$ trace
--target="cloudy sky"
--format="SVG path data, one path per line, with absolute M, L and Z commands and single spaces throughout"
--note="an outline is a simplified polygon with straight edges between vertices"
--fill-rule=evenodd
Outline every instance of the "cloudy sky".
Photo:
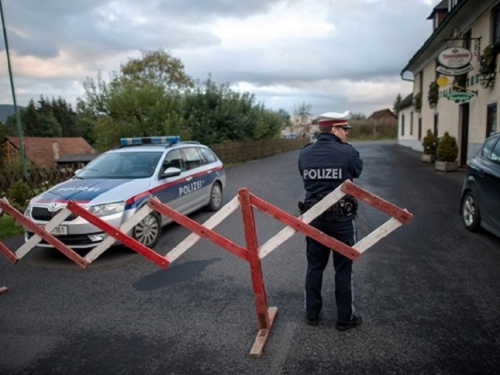
M 87 77 L 97 78 L 99 71 L 107 81 L 110 71 L 116 71 L 131 58 L 138 58 L 142 51 L 164 50 L 183 62 L 186 73 L 196 80 L 203 81 L 210 77 L 218 84 L 229 83 L 234 89 L 255 94 L 257 101 L 272 109 L 284 109 L 292 114 L 304 103 L 310 105 L 312 114 L 349 110 L 369 116 L 375 110 L 391 108 L 398 93 L 404 97 L 411 92 L 412 84 L 401 79 L 400 72 L 431 34 L 432 22 L 426 19 L 440 0 L 154 0 L 1 0 L 7 33 L 17 101 L 18 106 L 26 105 L 30 99 L 61 97 L 73 104 L 83 93 L 83 83 Z M 13 104 L 8 74 L 6 50 L 2 34 L 0 61 L 0 104 Z

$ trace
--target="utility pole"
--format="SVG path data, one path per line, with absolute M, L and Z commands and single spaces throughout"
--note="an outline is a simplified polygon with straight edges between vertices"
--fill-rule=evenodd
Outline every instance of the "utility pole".
M 5 44 L 6 53 L 8 65 L 8 69 L 13 100 L 15 114 L 18 134 L 20 147 L 20 156 L 23 174 L 24 178 L 27 179 L 27 171 L 24 146 L 23 139 L 22 129 L 20 120 L 20 116 L 17 108 L 15 92 L 12 71 L 11 67 L 8 40 L 5 25 L 4 14 L 3 10 L 2 1 L 0 0 L 0 10 L 3 32 Z

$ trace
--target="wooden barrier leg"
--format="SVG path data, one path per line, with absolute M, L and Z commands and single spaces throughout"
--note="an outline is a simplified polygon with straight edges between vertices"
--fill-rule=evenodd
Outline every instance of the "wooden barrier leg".
M 260 259 L 258 253 L 258 243 L 256 233 L 255 222 L 248 189 L 244 188 L 239 190 L 239 195 L 244 224 L 245 236 L 247 247 L 248 255 L 247 259 L 250 265 L 253 289 L 254 293 L 259 330 L 255 341 L 250 353 L 250 358 L 260 358 L 263 353 L 263 348 L 269 335 L 272 324 L 277 314 L 277 307 L 268 308 L 266 295 Z
M 5 294 L 8 292 L 8 288 L 6 287 L 0 287 L 0 295 Z

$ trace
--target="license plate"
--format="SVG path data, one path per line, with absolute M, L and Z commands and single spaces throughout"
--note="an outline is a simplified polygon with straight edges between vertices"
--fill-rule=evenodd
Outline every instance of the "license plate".
M 55 236 L 66 235 L 68 234 L 68 227 L 63 225 L 59 225 L 52 230 L 51 234 Z

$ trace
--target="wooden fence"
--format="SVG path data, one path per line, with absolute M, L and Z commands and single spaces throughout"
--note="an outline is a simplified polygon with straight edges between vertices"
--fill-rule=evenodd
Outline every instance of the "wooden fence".
M 221 144 L 215 144 L 209 146 L 219 157 L 225 164 L 232 164 L 265 157 L 298 149 L 303 145 L 309 142 L 309 138 L 300 138 L 296 139 L 281 139 L 257 141 L 239 142 L 233 142 Z M 0 171 L 0 197 L 7 196 L 10 188 L 17 181 L 26 181 L 32 196 L 44 191 L 51 187 L 72 177 L 78 166 L 73 166 L 65 165 L 64 167 L 43 169 L 31 169 L 28 174 L 28 178 L 24 179 L 21 170 Z
M 304 145 L 310 142 L 308 137 L 304 138 L 290 139 L 265 140 L 261 141 L 234 142 L 221 144 L 215 144 L 209 146 L 225 164 L 239 163 L 255 159 L 258 159 L 298 149 Z

